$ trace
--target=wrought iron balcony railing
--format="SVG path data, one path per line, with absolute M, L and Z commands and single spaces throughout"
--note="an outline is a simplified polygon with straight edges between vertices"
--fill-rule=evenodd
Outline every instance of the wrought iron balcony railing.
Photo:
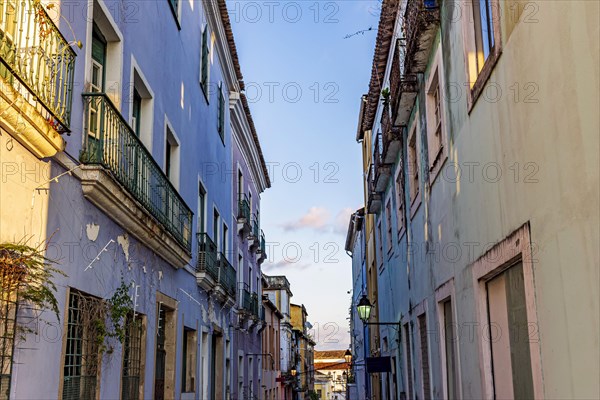
M 400 149 L 401 131 L 400 127 L 394 127 L 392 123 L 392 117 L 389 110 L 390 104 L 385 102 L 383 109 L 381 120 L 382 138 L 382 153 L 381 155 L 384 163 L 389 164 L 396 162 L 396 157 Z
M 390 75 L 390 81 L 391 115 L 393 126 L 406 126 L 413 108 L 418 90 L 418 82 L 416 74 L 408 74 L 405 69 L 406 53 L 406 47 L 402 40 L 398 39 L 396 43 L 394 53 Z
M 403 28 L 406 44 L 406 58 L 404 64 L 404 70 L 405 74 L 414 73 L 424 73 L 428 62 L 431 47 L 440 19 L 440 13 L 438 0 L 408 0 L 405 11 Z
M 219 253 L 219 277 L 218 281 L 225 291 L 229 296 L 235 299 L 236 295 L 236 271 L 227 259 L 223 253 Z
M 211 277 L 215 283 L 219 281 L 219 264 L 217 248 L 216 244 L 212 240 L 207 233 L 198 233 L 198 256 L 197 271 L 205 273 Z
M 241 308 L 246 312 L 250 313 L 252 308 L 252 299 L 250 291 L 249 292 L 248 287 L 246 284 L 242 284 L 243 287 L 240 290 L 240 294 Z
M 391 166 L 389 163 L 385 163 L 382 155 L 383 147 L 383 143 L 382 134 L 378 132 L 374 145 L 373 161 L 374 175 L 374 190 L 377 192 L 383 192 L 385 189 L 389 179 L 391 175 Z
M 258 318 L 258 297 L 257 293 L 252 293 L 251 298 L 251 309 L 250 311 L 252 315 Z
M 0 76 L 11 85 L 15 85 L 13 78 L 20 82 L 47 111 L 41 114 L 61 133 L 69 131 L 70 118 L 72 101 L 75 53 L 47 13 L 39 0 L 1 0 L 0 6 Z
M 246 223 L 250 221 L 250 207 L 248 197 L 246 194 L 240 194 L 240 196 L 238 202 L 238 219 L 245 219 Z
M 149 152 L 107 96 L 103 93 L 84 93 L 85 111 L 87 117 L 83 149 L 80 155 L 80 161 L 85 164 L 98 164 L 105 168 L 149 213 L 161 223 L 165 228 L 187 251 L 191 253 L 191 238 L 192 212 Z
M 266 242 L 264 233 L 261 228 L 260 233 L 260 250 L 262 254 L 266 254 Z
M 251 221 L 251 235 L 258 240 L 260 231 L 258 218 L 256 214 L 252 214 Z

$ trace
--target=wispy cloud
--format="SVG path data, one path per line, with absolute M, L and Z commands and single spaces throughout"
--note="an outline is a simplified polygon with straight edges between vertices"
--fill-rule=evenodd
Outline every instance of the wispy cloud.
M 268 263 L 262 268 L 266 272 L 271 272 L 276 270 L 280 270 L 292 268 L 303 270 L 307 268 L 312 264 L 308 263 L 299 261 L 283 259 L 273 263 Z
M 326 208 L 314 206 L 309 209 L 308 212 L 301 217 L 297 220 L 284 223 L 283 227 L 285 231 L 294 231 L 305 228 L 311 228 L 317 230 L 323 230 L 327 227 L 327 223 L 330 217 L 329 211 Z
M 283 229 L 288 232 L 303 229 L 311 229 L 318 232 L 327 232 L 345 235 L 347 231 L 349 218 L 354 210 L 348 206 L 342 209 L 336 214 L 334 218 L 331 218 L 331 213 L 325 207 L 313 206 L 302 216 L 299 219 L 282 224 Z
M 335 218 L 333 226 L 333 232 L 341 234 L 345 234 L 347 233 L 349 221 L 353 211 L 350 207 L 346 207 L 339 211 Z

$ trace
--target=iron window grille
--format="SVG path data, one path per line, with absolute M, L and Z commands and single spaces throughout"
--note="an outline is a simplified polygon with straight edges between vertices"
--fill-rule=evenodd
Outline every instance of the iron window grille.
M 8 400 L 10 395 L 12 368 L 16 327 L 17 305 L 17 300 L 16 291 L 3 288 L 0 291 L 0 317 L 2 321 L 0 324 L 0 400 Z
M 71 289 L 69 297 L 66 349 L 65 353 L 62 400 L 96 400 L 98 384 L 98 377 L 100 369 L 100 361 L 99 334 L 97 322 L 99 306 L 102 300 Z
M 136 400 L 140 398 L 140 385 L 142 372 L 141 367 L 143 335 L 143 330 L 142 317 L 138 316 L 128 315 L 126 323 L 126 329 L 123 348 L 122 389 L 121 400 Z

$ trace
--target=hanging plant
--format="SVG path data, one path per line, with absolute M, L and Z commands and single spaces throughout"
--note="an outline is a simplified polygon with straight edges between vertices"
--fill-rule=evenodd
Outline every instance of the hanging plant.
M 28 246 L 24 241 L 19 243 L 0 243 L 0 301 L 12 303 L 22 302 L 30 304 L 33 308 L 43 310 L 47 309 L 53 311 L 59 321 L 60 315 L 57 300 L 55 296 L 57 289 L 53 281 L 55 275 L 67 276 L 64 272 L 54 267 L 55 261 L 44 257 L 45 248 L 40 247 L 36 248 Z M 16 331 L 22 335 L 33 330 L 17 323 Z M 3 306 L 1 313 L 6 309 Z
M 390 96 L 390 89 L 387 87 L 382 90 L 381 95 L 383 98 L 384 104 L 386 104 L 389 102 Z

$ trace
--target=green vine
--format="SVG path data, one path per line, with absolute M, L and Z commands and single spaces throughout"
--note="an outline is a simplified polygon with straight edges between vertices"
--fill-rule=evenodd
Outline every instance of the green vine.
M 52 310 L 60 322 L 60 314 L 57 300 L 55 296 L 57 289 L 53 281 L 55 275 L 67 276 L 65 273 L 53 266 L 56 262 L 44 256 L 46 248 L 41 246 L 35 248 L 27 245 L 25 241 L 17 243 L 0 243 L 0 300 L 4 303 L 13 303 L 22 302 L 30 304 L 32 308 Z M 21 334 L 32 332 L 32 330 L 16 322 L 16 331 Z M 2 307 L 1 313 L 7 312 L 11 307 Z M 2 319 L 10 316 L 1 314 Z
M 121 279 L 121 284 L 115 291 L 111 298 L 104 300 L 99 300 L 93 303 L 95 310 L 88 312 L 92 317 L 89 321 L 95 334 L 95 341 L 100 353 L 112 353 L 113 349 L 109 344 L 111 339 L 116 339 L 122 343 L 124 342 L 128 326 L 127 325 L 129 321 L 127 317 L 133 314 L 133 303 L 128 293 L 130 287 Z
M 118 339 L 122 344 L 125 338 L 127 328 L 126 324 L 127 320 L 127 316 L 133 314 L 133 303 L 131 298 L 129 295 L 129 286 L 122 280 L 120 285 L 116 290 L 112 297 L 108 300 L 107 304 L 109 308 L 110 321 L 113 329 L 109 335 Z

